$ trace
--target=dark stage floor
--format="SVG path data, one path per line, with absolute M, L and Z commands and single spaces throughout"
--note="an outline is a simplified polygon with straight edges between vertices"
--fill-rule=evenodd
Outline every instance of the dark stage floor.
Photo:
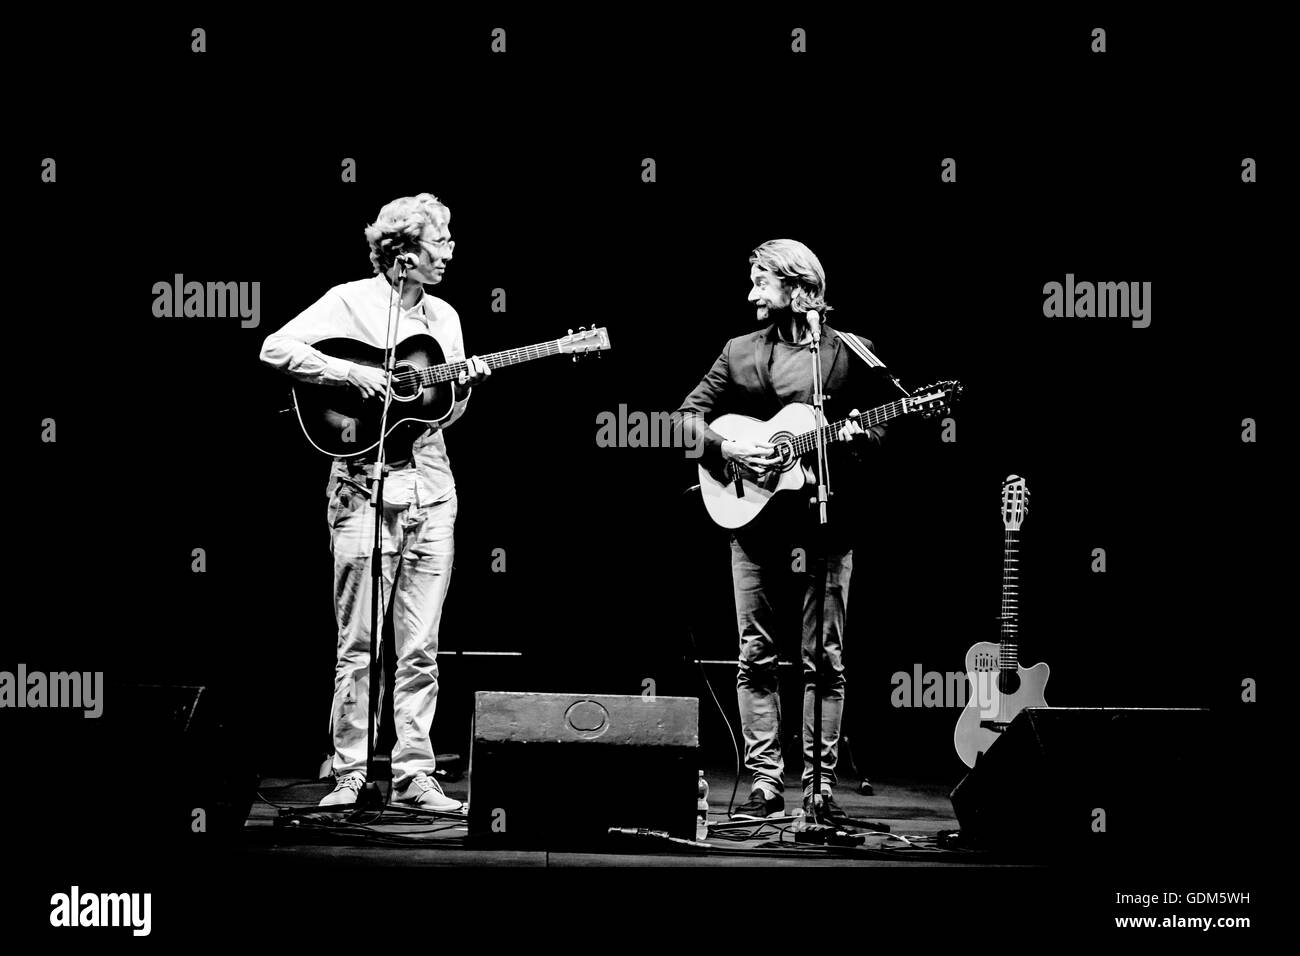
M 949 797 L 950 787 L 937 783 L 903 780 L 874 780 L 874 795 L 859 795 L 855 781 L 840 785 L 835 799 L 853 820 L 888 826 L 888 833 L 854 827 L 865 838 L 859 846 L 829 848 L 796 843 L 789 817 L 762 824 L 728 825 L 727 807 L 735 777 L 717 772 L 710 774 L 710 835 L 704 846 L 656 842 L 653 838 L 624 837 L 605 852 L 577 852 L 563 845 L 564 814 L 572 812 L 572 804 L 560 791 L 555 816 L 556 846 L 546 849 L 515 850 L 476 847 L 468 840 L 465 820 L 430 817 L 413 819 L 402 811 L 374 811 L 352 817 L 339 813 L 310 813 L 295 825 L 284 821 L 295 810 L 310 810 L 331 787 L 330 780 L 264 779 L 245 825 L 246 848 L 255 857 L 265 855 L 280 862 L 316 860 L 358 865 L 465 866 L 618 866 L 801 865 L 922 866 L 1014 863 L 953 845 L 939 834 L 958 829 Z M 449 796 L 467 799 L 468 779 L 442 782 Z M 799 783 L 787 780 L 787 814 L 799 806 Z M 748 797 L 744 785 L 736 793 L 737 805 Z

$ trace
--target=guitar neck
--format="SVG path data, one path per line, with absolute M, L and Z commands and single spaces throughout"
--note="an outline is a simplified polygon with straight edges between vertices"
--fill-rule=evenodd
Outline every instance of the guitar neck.
M 519 364 L 538 359 L 561 354 L 560 339 L 547 342 L 488 354 L 479 357 L 494 371 L 502 367 Z M 422 384 L 425 386 L 457 379 L 461 373 L 467 371 L 468 363 L 462 360 L 429 367 L 421 372 Z
M 859 414 L 856 418 L 864 428 L 885 423 L 915 410 L 906 399 L 900 399 Z M 798 435 L 790 444 L 796 457 L 812 452 L 817 446 L 817 428 Z M 839 440 L 838 433 L 854 417 L 850 416 L 822 427 L 823 438 L 828 444 Z
M 1004 545 L 1004 566 L 1002 587 L 1001 640 L 1000 666 L 1002 670 L 1014 671 L 1018 665 L 1018 614 L 1019 552 L 1018 532 L 1006 529 Z

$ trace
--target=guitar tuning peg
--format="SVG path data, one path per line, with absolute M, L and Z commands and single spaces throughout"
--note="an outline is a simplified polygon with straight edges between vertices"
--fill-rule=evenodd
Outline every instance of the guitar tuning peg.
M 571 328 L 568 329 L 568 334 L 571 335 L 573 334 L 573 329 Z

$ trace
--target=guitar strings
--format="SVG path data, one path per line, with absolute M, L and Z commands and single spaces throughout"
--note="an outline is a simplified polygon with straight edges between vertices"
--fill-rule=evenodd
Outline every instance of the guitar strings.
M 455 362 L 445 363 L 420 369 L 407 368 L 394 372 L 394 378 L 410 385 L 413 380 L 423 380 L 428 373 L 433 373 L 432 384 L 450 380 L 450 378 L 439 379 L 439 375 L 445 374 L 454 376 L 468 368 L 468 360 L 460 360 Z M 507 350 L 482 357 L 491 369 L 495 360 L 501 365 L 510 364 L 521 358 L 530 357 L 530 353 L 535 353 L 534 357 L 544 357 L 560 353 L 558 342 L 552 342 L 541 345 L 531 346 Z
M 890 420 L 904 413 L 906 400 L 898 400 L 878 409 L 871 410 L 855 417 L 861 422 L 866 422 L 869 427 Z M 790 443 L 793 451 L 800 456 L 809 452 L 815 447 L 815 436 L 817 428 L 796 437 Z M 838 421 L 830 423 L 822 429 L 827 440 L 835 441 L 839 432 L 854 416 L 849 416 Z
M 1012 553 L 1019 554 L 1019 549 L 1010 547 L 1018 543 L 1016 532 L 1010 529 L 1004 529 L 1004 557 L 1002 611 L 999 670 L 1008 674 L 1014 670 L 1018 663 L 1018 598 L 1008 599 L 1008 590 L 1018 585 L 1018 569 L 1009 566 L 1011 560 L 1007 556 Z M 1014 561 L 1018 566 L 1018 558 Z

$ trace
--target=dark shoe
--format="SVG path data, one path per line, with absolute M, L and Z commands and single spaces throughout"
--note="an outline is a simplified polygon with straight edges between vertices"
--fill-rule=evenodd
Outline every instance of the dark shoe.
M 858 790 L 859 794 L 869 796 L 874 794 L 874 789 L 870 782 L 865 778 L 863 778 L 859 785 Z
M 821 822 L 828 824 L 843 824 L 851 820 L 841 807 L 836 803 L 832 794 L 825 792 L 823 793 Z M 803 806 L 806 817 L 811 820 L 813 815 L 812 801 L 810 796 L 804 799 Z
M 784 814 L 784 801 L 780 796 L 768 797 L 764 791 L 756 789 L 751 792 L 750 799 L 745 803 L 733 809 L 730 815 L 732 819 L 746 819 L 761 820 Z

